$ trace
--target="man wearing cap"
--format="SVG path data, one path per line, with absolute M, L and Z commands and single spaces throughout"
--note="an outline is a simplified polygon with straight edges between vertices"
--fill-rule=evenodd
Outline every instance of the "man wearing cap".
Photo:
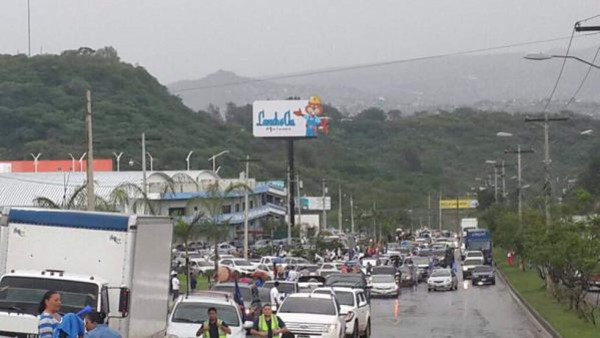
M 271 304 L 265 304 L 262 309 L 262 313 L 259 317 L 254 323 L 253 327 L 250 331 L 252 335 L 260 337 L 273 338 L 279 338 L 288 333 L 289 333 L 288 329 L 285 327 L 285 323 L 277 316 L 272 314 Z

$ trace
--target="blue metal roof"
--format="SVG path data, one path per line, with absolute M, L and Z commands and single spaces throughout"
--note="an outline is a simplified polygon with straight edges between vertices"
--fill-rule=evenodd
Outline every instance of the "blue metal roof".
M 176 192 L 174 193 L 167 193 L 162 196 L 160 200 L 188 200 L 194 198 L 208 198 L 213 197 L 213 192 Z M 271 189 L 277 189 L 279 188 L 266 184 L 258 185 L 248 194 L 253 195 L 267 193 Z M 244 197 L 245 193 L 242 189 L 238 191 L 233 191 L 229 193 L 224 197 L 228 198 L 233 198 Z
M 70 211 L 48 210 L 10 209 L 8 219 L 10 223 L 15 223 L 48 226 L 102 230 L 123 231 L 127 231 L 128 227 L 129 216 L 118 214 L 112 215 L 108 214 L 77 212 Z

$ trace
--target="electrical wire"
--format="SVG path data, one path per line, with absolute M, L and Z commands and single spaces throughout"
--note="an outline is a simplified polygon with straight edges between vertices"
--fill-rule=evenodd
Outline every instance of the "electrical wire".
M 574 36 L 576 30 L 575 29 L 576 23 L 572 30 L 571 37 L 570 37 L 565 56 L 566 56 L 563 60 L 558 76 L 556 80 L 553 88 L 548 98 L 544 107 L 543 111 L 546 112 L 558 87 L 558 85 L 562 77 L 566 63 L 570 50 Z
M 588 69 L 577 89 L 565 106 L 566 107 L 567 107 L 573 102 L 580 91 L 583 87 L 592 69 L 592 65 L 589 65 Z M 600 45 L 597 49 L 593 59 L 590 63 L 594 64 L 600 51 Z
M 574 37 L 574 33 L 569 36 L 565 36 L 554 38 L 502 45 L 440 54 L 396 60 L 382 62 L 362 64 L 308 71 L 294 73 L 280 74 L 220 84 L 199 86 L 176 89 L 171 90 L 172 93 L 179 93 L 192 91 L 219 88 L 235 86 L 253 83 L 303 77 L 323 74 L 343 72 L 364 69 L 421 61 L 444 58 L 454 56 L 465 55 L 498 50 L 539 44 L 570 39 L 569 46 L 574 38 L 579 38 L 600 34 L 600 32 L 594 32 L 579 35 Z

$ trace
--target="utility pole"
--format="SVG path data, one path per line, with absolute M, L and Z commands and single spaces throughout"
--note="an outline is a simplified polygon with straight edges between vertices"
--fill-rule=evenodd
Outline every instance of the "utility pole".
M 502 179 L 502 196 L 504 201 L 507 201 L 506 189 L 506 185 L 505 176 L 506 176 L 505 169 L 505 162 L 506 161 L 502 160 L 502 169 L 501 173 Z
M 498 177 L 497 168 L 498 167 L 494 166 L 494 200 L 496 204 L 498 201 Z
M 147 196 L 148 191 L 147 190 L 147 183 L 146 162 L 146 141 L 145 132 L 142 132 L 141 138 L 142 148 L 142 162 L 143 180 L 142 185 L 143 183 L 143 191 L 146 196 Z
M 339 185 L 338 190 L 338 227 L 340 232 L 343 232 L 343 227 L 342 222 L 343 224 L 342 217 L 342 194 L 341 185 Z
M 522 165 L 521 154 L 526 153 L 533 153 L 534 151 L 533 149 L 523 150 L 520 145 L 517 145 L 517 150 L 505 150 L 505 154 L 511 153 L 513 154 L 517 154 L 517 174 L 518 188 L 517 192 L 518 204 L 518 211 L 519 221 L 522 222 Z
M 326 200 L 327 188 L 325 184 L 326 184 L 326 179 L 324 178 L 322 178 L 322 198 L 323 208 L 322 212 L 323 224 L 323 229 L 326 229 L 327 227 L 327 221 L 326 204 Z
M 432 225 L 431 222 L 431 194 L 432 193 L 428 192 L 428 211 L 427 215 L 428 219 L 427 224 L 430 229 Z
M 248 192 L 249 186 L 249 166 L 250 162 L 260 161 L 257 159 L 250 159 L 250 155 L 246 155 L 246 159 L 238 161 L 245 162 L 245 172 L 244 179 L 245 183 L 244 192 L 244 241 L 243 239 L 244 247 L 244 258 L 248 260 L 248 251 L 249 247 L 248 243 L 249 233 L 249 190 Z
M 86 107 L 85 122 L 86 126 L 87 156 L 87 171 L 86 169 L 87 177 L 86 189 L 87 191 L 87 211 L 95 211 L 95 195 L 94 190 L 93 167 L 93 145 L 92 122 L 91 97 L 91 92 L 88 88 L 86 91 Z
M 30 0 L 27 0 L 27 11 L 28 29 L 28 57 L 31 57 L 31 31 L 30 8 Z
M 374 200 L 373 205 L 372 213 L 373 227 L 373 231 L 374 241 L 377 242 L 376 222 L 376 203 Z
M 439 226 L 439 230 L 442 231 L 442 191 L 440 190 L 439 194 L 438 213 L 439 211 L 438 220 Z
M 565 117 L 560 117 L 550 118 L 547 111 L 546 111 L 543 118 L 526 118 L 524 122 L 543 122 L 544 130 L 544 178 L 544 204 L 546 225 L 548 226 L 551 222 L 550 205 L 550 201 L 552 193 L 550 171 L 550 165 L 551 161 L 550 156 L 549 133 L 549 122 L 563 122 L 569 119 Z
M 300 190 L 302 187 L 302 181 L 301 183 L 299 174 L 296 174 L 295 181 L 296 179 L 296 197 L 298 205 L 298 225 L 300 226 L 301 238 L 302 236 L 302 206 L 300 194 Z
M 354 215 L 354 209 L 353 196 L 351 193 L 350 199 L 351 223 L 351 233 L 354 234 L 355 232 Z
M 123 154 L 123 152 L 121 152 L 118 154 L 115 152 L 113 152 L 113 154 L 115 157 L 117 161 L 117 172 L 120 172 L 120 159 Z M 74 158 L 72 157 L 73 162 L 74 162 Z

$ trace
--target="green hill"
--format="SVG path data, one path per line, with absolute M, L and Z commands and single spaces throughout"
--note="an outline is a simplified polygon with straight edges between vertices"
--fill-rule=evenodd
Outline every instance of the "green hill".
M 29 159 L 29 153 L 43 152 L 43 159 L 65 159 L 68 153 L 81 154 L 84 150 L 84 134 L 83 115 L 85 88 L 92 88 L 95 149 L 97 157 L 110 158 L 113 152 L 124 151 L 123 169 L 130 158 L 140 160 L 141 150 L 138 142 L 131 140 L 144 131 L 151 137 L 161 137 L 160 141 L 148 141 L 148 150 L 155 159 L 155 169 L 184 169 L 187 152 L 193 149 L 192 164 L 193 169 L 209 168 L 208 156 L 228 148 L 232 152 L 222 159 L 222 176 L 234 176 L 243 170 L 243 164 L 237 160 L 247 154 L 262 160 L 251 166 L 252 175 L 262 179 L 282 179 L 286 177 L 286 147 L 284 141 L 260 140 L 252 138 L 249 118 L 252 107 L 229 105 L 226 112 L 227 122 L 214 118 L 215 113 L 195 112 L 185 106 L 142 67 L 121 63 L 113 48 L 108 47 L 95 52 L 85 50 L 65 52 L 61 55 L 44 55 L 28 58 L 22 55 L 0 57 L 0 159 L 7 160 Z M 464 195 L 476 184 L 475 177 L 486 178 L 491 169 L 483 161 L 502 158 L 504 149 L 520 144 L 524 147 L 534 147 L 536 154 L 523 156 L 524 179 L 533 186 L 526 193 L 531 198 L 541 190 L 543 143 L 543 130 L 539 124 L 524 123 L 524 115 L 478 112 L 467 108 L 433 114 L 423 113 L 409 118 L 372 109 L 368 110 L 351 120 L 344 119 L 336 109 L 327 105 L 326 112 L 333 119 L 330 136 L 296 142 L 296 163 L 305 185 L 304 193 L 308 195 L 320 194 L 321 177 L 326 177 L 335 203 L 337 187 L 341 184 L 345 192 L 354 194 L 359 209 L 366 209 L 376 200 L 379 209 L 399 218 L 409 206 L 418 209 L 426 206 L 428 192 L 434 193 L 440 189 L 449 196 Z M 597 138 L 581 135 L 580 130 L 600 128 L 600 122 L 587 117 L 570 114 L 570 121 L 551 125 L 552 176 L 561 178 L 556 188 L 560 188 L 566 176 L 573 178 L 583 170 Z M 507 155 L 507 177 L 515 176 L 515 155 Z M 514 133 L 514 138 L 499 138 L 495 135 L 499 130 Z M 512 193 L 515 189 L 515 181 L 508 180 L 507 187 Z

